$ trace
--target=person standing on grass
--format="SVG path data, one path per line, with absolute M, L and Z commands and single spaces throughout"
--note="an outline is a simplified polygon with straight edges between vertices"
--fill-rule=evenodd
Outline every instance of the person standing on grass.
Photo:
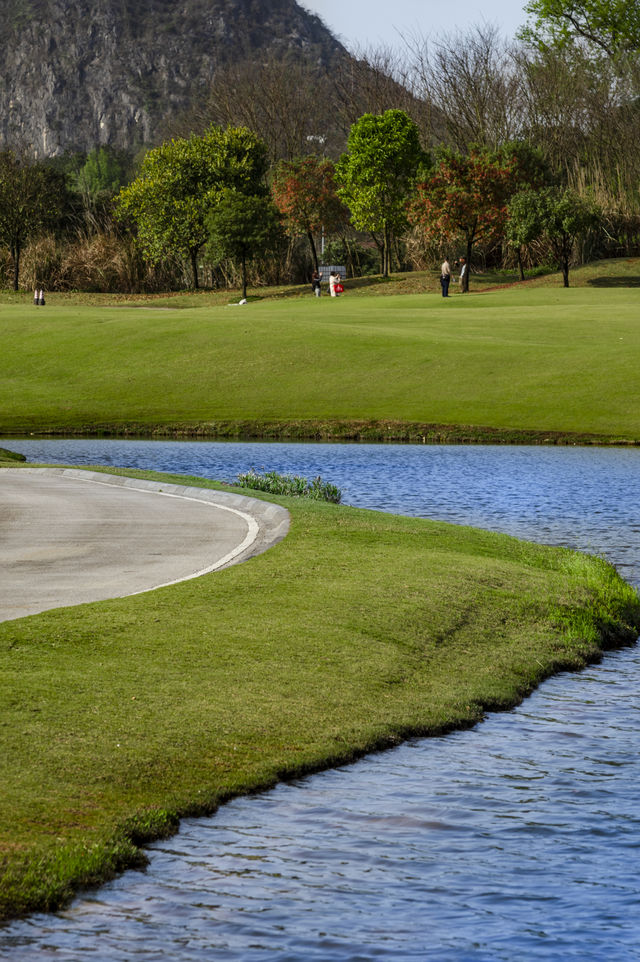
M 336 295 L 335 286 L 338 281 L 338 277 L 334 270 L 332 269 L 329 276 L 329 281 L 330 295 L 334 298 Z
M 460 257 L 460 267 L 459 282 L 461 294 L 465 292 L 465 281 L 467 270 L 467 265 L 465 257 Z
M 312 289 L 316 297 L 321 297 L 321 284 L 322 274 L 315 269 L 312 274 Z
M 441 273 L 440 282 L 442 290 L 442 296 L 447 298 L 451 279 L 451 267 L 447 256 L 446 255 L 444 261 L 441 266 Z

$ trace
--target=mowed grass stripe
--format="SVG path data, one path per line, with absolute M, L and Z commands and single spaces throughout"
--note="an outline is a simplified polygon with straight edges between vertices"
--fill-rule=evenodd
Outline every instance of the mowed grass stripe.
M 3 377 L 0 386 L 0 431 L 5 433 L 111 425 L 192 425 L 225 420 L 370 419 L 588 433 L 631 439 L 640 438 L 639 295 L 635 289 L 510 289 L 443 300 L 432 294 L 265 301 L 245 306 L 166 310 L 57 305 L 53 295 L 44 310 L 18 305 L 3 305 Z

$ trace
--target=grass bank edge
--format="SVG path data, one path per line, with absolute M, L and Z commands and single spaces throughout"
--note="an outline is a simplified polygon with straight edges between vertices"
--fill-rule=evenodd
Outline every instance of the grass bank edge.
M 574 446 L 639 446 L 640 439 L 633 436 L 597 434 L 593 433 L 494 427 L 478 425 L 423 423 L 415 421 L 346 419 L 260 420 L 239 419 L 202 422 L 184 422 L 148 424 L 139 422 L 102 422 L 91 424 L 53 426 L 30 423 L 24 432 L 4 431 L 0 422 L 0 436 L 10 440 L 32 436 L 43 438 L 97 438 L 161 440 L 172 439 L 255 441 L 288 441 L 372 443 L 515 445 Z
M 139 846 L 175 832 L 182 817 L 211 814 L 223 803 L 238 795 L 265 790 L 281 781 L 356 760 L 364 754 L 392 746 L 409 737 L 440 734 L 476 724 L 486 711 L 513 708 L 546 677 L 563 670 L 577 670 L 600 658 L 604 650 L 633 643 L 640 628 L 640 599 L 607 562 L 563 549 L 544 549 L 505 536 L 413 519 L 403 519 L 362 510 L 322 504 L 300 506 L 295 499 L 270 496 L 263 499 L 287 505 L 294 525 L 304 517 L 323 524 L 326 537 L 339 525 L 348 538 L 351 524 L 355 538 L 363 534 L 355 529 L 358 520 L 372 523 L 372 535 L 376 537 L 376 519 L 383 523 L 382 538 L 398 528 L 401 546 L 404 531 L 408 540 L 417 528 L 436 531 L 445 539 L 468 538 L 471 545 L 484 540 L 483 550 L 498 558 L 501 553 L 532 569 L 549 564 L 562 582 L 563 603 L 549 607 L 543 633 L 548 643 L 510 650 L 510 644 L 495 649 L 496 663 L 491 665 L 491 679 L 462 685 L 459 698 L 442 709 L 433 691 L 424 690 L 406 704 L 398 700 L 393 724 L 381 714 L 336 740 L 321 731 L 317 743 L 303 744 L 285 759 L 277 753 L 254 770 L 238 768 L 225 783 L 211 787 L 206 797 L 198 797 L 194 788 L 184 784 L 179 792 L 165 791 L 164 804 L 136 804 L 125 813 L 114 813 L 80 837 L 58 843 L 54 824 L 51 838 L 28 852 L 3 847 L 0 916 L 6 918 L 62 906 L 80 889 L 100 884 L 129 867 L 141 867 L 146 857 Z M 192 477 L 93 467 L 108 473 L 228 490 L 228 486 Z M 522 609 L 511 611 L 513 637 L 520 618 L 528 632 L 530 598 L 522 602 Z M 46 624 L 41 615 L 11 623 L 18 630 L 27 623 Z M 436 682 L 450 670 L 446 665 L 435 671 Z M 417 686 L 426 674 L 418 669 L 413 680 Z M 488 559 L 485 563 L 488 579 L 495 576 Z M 82 606 L 77 613 L 96 606 Z
M 637 367 L 632 364 L 638 347 L 637 294 L 632 290 L 586 292 L 578 290 L 551 297 L 546 289 L 455 298 L 451 303 L 434 297 L 428 310 L 426 298 L 398 296 L 391 299 L 315 304 L 262 304 L 238 326 L 234 312 L 143 313 L 73 309 L 35 314 L 33 309 L 7 313 L 7 344 L 0 434 L 17 437 L 31 434 L 324 440 L 391 440 L 421 443 L 540 443 L 635 444 L 640 437 L 640 418 L 631 401 L 638 391 Z M 624 310 L 614 311 L 609 295 L 614 293 Z

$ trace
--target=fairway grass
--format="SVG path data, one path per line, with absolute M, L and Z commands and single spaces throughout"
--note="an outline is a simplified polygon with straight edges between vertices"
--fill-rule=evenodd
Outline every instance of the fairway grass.
M 0 625 L 0 657 L 3 682 L 0 709 L 0 857 L 0 912 L 4 917 L 62 905 L 74 892 L 144 860 L 139 844 L 175 830 L 181 816 L 210 813 L 234 795 L 268 788 L 278 781 L 349 761 L 414 735 L 442 733 L 479 722 L 485 711 L 513 707 L 546 676 L 564 669 L 577 669 L 597 658 L 605 647 L 633 642 L 640 626 L 640 600 L 605 561 L 566 550 L 542 547 L 484 531 L 300 499 L 269 496 L 291 512 L 291 533 L 279 545 L 246 563 L 197 579 L 137 596 L 52 611 Z M 215 483 L 163 474 L 160 480 L 219 488 Z M 160 477 L 129 470 L 130 477 Z
M 42 310 L 26 302 L 2 304 L 3 359 L 0 386 L 0 434 L 133 434 L 153 436 L 250 437 L 432 441 L 439 440 L 634 443 L 640 439 L 640 294 L 638 288 L 589 286 L 564 289 L 540 283 L 442 298 L 433 293 L 267 299 L 243 306 L 184 306 L 140 307 L 76 303 L 72 298 L 51 296 Z M 207 302 L 185 298 L 179 304 Z

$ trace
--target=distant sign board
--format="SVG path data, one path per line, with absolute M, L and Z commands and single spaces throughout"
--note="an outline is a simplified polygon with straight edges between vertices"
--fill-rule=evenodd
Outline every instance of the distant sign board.
M 344 265 L 323 265 L 319 267 L 319 273 L 323 275 L 323 279 L 327 279 L 331 273 L 338 274 L 342 277 L 345 277 L 346 273 L 346 269 Z

